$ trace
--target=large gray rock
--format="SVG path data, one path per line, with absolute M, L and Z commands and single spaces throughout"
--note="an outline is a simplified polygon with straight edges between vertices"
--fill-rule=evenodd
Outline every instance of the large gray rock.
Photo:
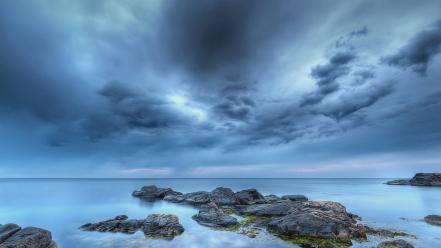
M 170 188 L 159 188 L 154 185 L 149 185 L 151 186 L 145 186 L 143 187 L 139 190 L 135 190 L 132 194 L 132 196 L 141 198 L 152 199 L 162 199 L 168 194 L 177 193 Z
M 238 204 L 243 205 L 260 204 L 265 203 L 265 198 L 255 189 L 247 189 L 238 192 L 235 194 L 237 199 Z
M 272 194 L 270 195 L 268 195 L 264 196 L 265 202 L 267 203 L 271 203 L 276 202 L 282 199 L 276 195 Z
M 145 235 L 150 236 L 158 236 L 172 238 L 175 236 L 179 235 L 184 232 L 183 226 L 179 223 L 179 219 L 176 215 L 166 214 L 153 214 L 148 216 L 146 220 L 143 223 L 143 231 Z
M 386 182 L 386 184 L 391 185 L 402 185 L 423 186 L 441 186 L 441 173 L 418 173 L 411 179 L 402 179 L 394 180 Z
M 209 203 L 211 200 L 211 196 L 209 192 L 203 191 L 197 191 L 199 192 L 194 192 L 186 194 L 184 194 L 184 198 L 183 202 L 193 205 L 200 205 Z
M 441 173 L 418 173 L 410 180 L 410 184 L 414 186 L 441 186 Z
M 273 219 L 268 225 L 268 230 L 279 235 L 290 236 L 318 237 L 323 238 L 365 238 L 366 236 L 363 225 L 357 225 L 357 220 L 354 215 L 347 212 L 344 206 L 336 202 L 326 201 L 321 202 L 309 201 L 301 204 L 297 207 L 291 209 L 288 215 Z
M 123 233 L 132 234 L 136 232 L 142 228 L 143 222 L 143 220 L 128 220 L 128 217 L 124 215 L 120 215 L 112 219 L 95 223 L 89 223 L 82 226 L 80 228 L 86 231 L 112 232 L 119 232 Z
M 229 188 L 222 187 L 218 187 L 211 192 L 211 200 L 215 203 L 219 205 L 233 205 L 237 203 L 237 199 L 235 193 Z
M 46 230 L 40 228 L 32 227 L 26 227 L 15 233 L 10 237 L 4 241 L 0 244 L 0 248 L 56 248 L 56 244 L 52 241 L 52 237 L 50 232 Z
M 15 224 L 9 223 L 10 224 L 0 225 L 0 243 L 4 242 L 7 239 L 17 232 L 21 230 L 21 227 Z
M 278 202 L 264 204 L 261 204 L 249 205 L 245 207 L 240 210 L 240 214 L 246 215 L 261 216 L 271 217 L 278 216 L 283 216 L 289 214 L 291 209 L 301 204 L 300 202 L 286 201 L 282 201 Z
M 441 216 L 439 215 L 429 215 L 424 218 L 425 222 L 432 225 L 441 226 Z
M 239 223 L 235 217 L 227 215 L 222 212 L 213 212 L 199 211 L 199 213 L 198 214 L 193 216 L 193 219 L 199 223 L 199 224 L 211 227 L 230 227 L 238 225 Z
M 86 231 L 113 232 L 119 232 L 123 233 L 132 234 L 138 231 L 138 230 L 142 230 L 146 236 L 153 236 L 158 237 L 171 238 L 182 233 L 184 229 L 180 223 L 178 217 L 174 215 L 160 214 L 153 214 L 142 220 L 129 220 L 127 216 L 123 215 L 118 216 L 113 219 L 108 220 L 95 223 L 89 223 L 82 226 L 80 228 Z
M 378 248 L 414 248 L 414 246 L 410 243 L 406 241 L 401 239 L 396 239 L 398 240 L 386 241 L 385 241 L 381 243 L 376 247 Z

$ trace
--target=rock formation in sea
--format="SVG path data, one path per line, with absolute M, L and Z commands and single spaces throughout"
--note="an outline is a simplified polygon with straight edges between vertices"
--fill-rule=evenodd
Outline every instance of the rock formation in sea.
M 398 240 L 393 240 L 381 242 L 377 247 L 378 248 L 414 248 L 414 246 L 410 243 L 407 241 L 400 239 L 396 239 Z
M 255 237 L 259 229 L 263 229 L 290 242 L 312 247 L 318 243 L 328 245 L 325 247 L 349 247 L 352 239 L 366 239 L 365 227 L 357 222 L 359 217 L 348 212 L 344 206 L 339 203 L 330 201 L 311 201 L 303 195 L 288 195 L 281 197 L 270 195 L 265 197 L 255 189 L 249 189 L 233 192 L 230 188 L 220 187 L 210 192 L 206 191 L 200 191 L 184 194 L 168 188 L 159 188 L 155 186 L 146 186 L 134 192 L 133 196 L 149 200 L 153 198 L 160 199 L 170 202 L 191 205 L 200 210 L 192 219 L 205 226 L 230 230 L 236 230 L 250 237 Z M 239 220 L 230 214 L 238 215 L 245 219 Z
M 51 232 L 40 228 L 32 227 L 28 227 L 22 228 L 15 224 L 9 223 L 11 224 L 0 225 L 0 248 L 57 248 L 56 243 L 52 239 Z
M 425 222 L 432 225 L 441 226 L 441 216 L 439 215 L 429 215 L 424 218 L 424 220 Z
M 119 232 L 123 233 L 132 234 L 140 230 L 143 231 L 146 236 L 151 237 L 160 237 L 168 239 L 171 239 L 178 235 L 182 234 L 184 230 L 183 226 L 179 223 L 179 219 L 176 215 L 166 214 L 150 214 L 146 219 L 142 220 L 130 219 L 125 215 L 120 215 L 112 219 L 95 223 L 89 223 L 82 226 L 80 228 L 86 231 L 113 232 Z
M 413 178 L 409 179 L 402 179 L 394 180 L 386 182 L 386 184 L 391 185 L 401 185 L 422 186 L 441 186 L 441 173 L 417 173 Z

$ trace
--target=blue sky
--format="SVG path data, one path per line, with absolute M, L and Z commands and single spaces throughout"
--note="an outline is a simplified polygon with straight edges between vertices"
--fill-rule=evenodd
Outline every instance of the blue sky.
M 0 177 L 407 177 L 416 172 L 441 170 L 441 15 L 441 1 L 217 1 L 1 1 L 0 6 L 0 153 Z

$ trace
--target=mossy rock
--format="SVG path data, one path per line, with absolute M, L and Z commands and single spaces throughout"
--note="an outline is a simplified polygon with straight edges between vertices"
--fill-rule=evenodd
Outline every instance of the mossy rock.
M 281 239 L 287 242 L 292 243 L 304 248 L 347 248 L 351 246 L 352 246 L 352 242 L 350 239 L 340 238 L 323 238 L 319 237 L 299 236 L 281 236 Z

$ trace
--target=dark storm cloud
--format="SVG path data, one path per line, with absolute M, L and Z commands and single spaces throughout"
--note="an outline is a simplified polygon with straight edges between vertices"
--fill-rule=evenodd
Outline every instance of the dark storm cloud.
M 336 120 L 340 120 L 354 113 L 363 109 L 371 106 L 381 99 L 393 93 L 394 89 L 394 82 L 384 82 L 380 84 L 372 84 L 348 92 L 343 93 L 338 99 L 325 105 L 322 111 L 323 114 L 332 118 Z
M 74 96 L 79 93 L 76 85 L 81 82 L 76 76 L 70 72 L 67 65 L 71 63 L 68 58 L 64 56 L 65 50 L 60 46 L 67 37 L 65 33 L 59 32 L 57 26 L 48 18 L 41 16 L 27 8 L 28 3 L 17 2 L 15 11 L 10 11 L 6 2 L 1 2 L 0 7 L 0 32 L 3 36 L 0 40 L 0 109 L 15 111 L 24 111 L 50 122 L 69 118 L 78 113 Z
M 441 52 L 441 19 L 427 29 L 420 32 L 416 34 L 408 41 L 406 45 L 399 49 L 397 53 L 383 58 L 383 61 L 389 65 L 398 67 L 404 69 L 410 68 L 412 70 L 422 76 L 426 75 L 428 68 L 432 61 L 434 57 Z
M 339 89 L 339 85 L 337 79 L 350 73 L 350 69 L 349 65 L 356 57 L 355 51 L 344 51 L 342 52 L 338 52 L 332 56 L 327 64 L 314 66 L 311 71 L 311 76 L 318 81 L 316 83 L 318 88 L 316 91 L 311 93 L 305 97 L 301 103 L 302 107 L 303 106 L 311 105 L 319 103 L 328 95 L 335 92 Z

